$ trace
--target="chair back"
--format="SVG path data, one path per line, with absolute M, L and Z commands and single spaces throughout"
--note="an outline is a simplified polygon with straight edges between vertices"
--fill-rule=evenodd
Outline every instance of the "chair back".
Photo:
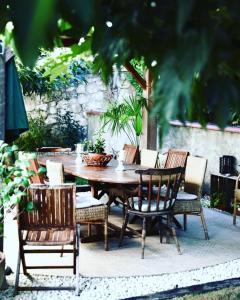
M 141 166 L 147 167 L 150 168 L 155 168 L 157 163 L 158 155 L 158 151 L 146 149 L 142 149 L 141 152 Z
M 189 154 L 189 152 L 187 151 L 178 150 L 174 149 L 169 149 L 168 154 L 167 152 L 167 157 L 164 168 L 170 168 L 181 167 L 185 167 L 186 165 L 187 158 Z
M 55 162 L 48 160 L 46 162 L 47 176 L 49 180 L 49 184 L 52 185 L 58 185 L 64 183 L 64 171 L 63 164 L 58 162 Z
M 190 156 L 188 156 L 187 161 L 185 173 L 185 178 L 184 191 L 188 193 L 198 195 L 199 198 L 201 194 L 201 193 L 207 166 L 207 159 L 202 157 Z
M 158 212 L 163 210 L 167 210 L 171 209 L 176 199 L 176 198 L 182 178 L 182 175 L 184 171 L 184 167 L 176 167 L 178 168 L 162 169 L 156 169 L 136 170 L 135 172 L 140 175 L 139 181 L 138 194 L 138 204 L 136 204 L 132 198 L 130 204 L 129 204 L 132 209 L 151 213 Z
M 66 228 L 71 228 L 75 227 L 75 216 L 76 188 L 74 184 L 66 184 L 55 186 L 50 186 L 41 184 L 39 185 L 31 185 L 28 190 L 26 201 L 33 203 L 33 211 L 29 212 L 25 210 L 22 211 L 20 207 L 18 207 L 18 220 L 19 230 L 31 230 L 55 228 L 61 229 Z
M 135 163 L 136 157 L 138 150 L 138 146 L 133 145 L 125 144 L 123 148 L 123 149 L 125 152 L 125 158 L 124 163 L 129 164 L 131 164 Z
M 30 171 L 34 171 L 36 173 L 29 178 L 30 183 L 35 184 L 44 184 L 44 179 L 43 175 L 37 174 L 37 173 L 39 169 L 39 165 L 37 159 L 30 159 L 29 162 L 29 166 L 26 168 Z

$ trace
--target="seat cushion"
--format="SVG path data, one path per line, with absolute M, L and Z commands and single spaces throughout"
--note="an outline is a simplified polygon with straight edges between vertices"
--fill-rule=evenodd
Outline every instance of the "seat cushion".
M 147 212 L 148 210 L 148 202 L 147 200 L 143 200 L 142 203 L 141 211 L 143 212 Z M 157 205 L 156 201 L 151 201 L 150 211 L 152 212 L 156 211 Z M 134 201 L 134 208 L 135 210 L 139 210 L 138 203 L 138 198 L 135 198 Z M 160 201 L 159 206 L 158 212 L 159 211 L 164 209 L 164 201 Z M 166 206 L 165 210 L 169 208 L 169 202 L 168 200 Z
M 69 244 L 73 244 L 74 240 L 75 231 L 70 229 L 61 230 L 57 229 L 50 229 L 46 230 L 30 230 L 26 232 L 25 231 L 24 237 L 23 239 L 26 245 L 45 246 L 64 245 Z
M 185 191 L 182 191 L 178 192 L 177 196 L 177 200 L 196 200 L 198 198 L 197 195 L 192 194 L 184 192 Z
M 94 206 L 98 206 L 100 205 L 107 204 L 107 200 L 105 199 L 101 199 L 99 200 L 93 197 L 90 192 L 81 192 L 76 194 L 76 209 L 86 208 Z

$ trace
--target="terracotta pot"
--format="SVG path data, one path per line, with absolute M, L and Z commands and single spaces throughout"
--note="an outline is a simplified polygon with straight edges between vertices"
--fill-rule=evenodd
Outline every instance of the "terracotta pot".
M 109 163 L 113 156 L 111 154 L 107 154 L 103 153 L 102 154 L 94 153 L 83 154 L 83 161 L 89 166 L 105 166 Z
M 2 287 L 3 279 L 4 279 L 5 265 L 5 257 L 3 253 L 1 251 L 0 254 L 0 288 Z

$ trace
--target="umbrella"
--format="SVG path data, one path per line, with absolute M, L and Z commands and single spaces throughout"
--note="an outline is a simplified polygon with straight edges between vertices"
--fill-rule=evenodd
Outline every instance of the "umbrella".
M 3 77 L 5 82 L 5 96 L 0 97 L 0 138 L 7 142 L 11 142 L 15 140 L 18 136 L 29 128 L 28 121 L 23 98 L 22 91 L 13 55 L 11 51 L 7 47 L 5 54 L 5 74 L 1 74 L 3 73 L 2 69 L 0 72 L 0 86 L 2 85 Z M 0 70 L 2 68 L 0 64 Z

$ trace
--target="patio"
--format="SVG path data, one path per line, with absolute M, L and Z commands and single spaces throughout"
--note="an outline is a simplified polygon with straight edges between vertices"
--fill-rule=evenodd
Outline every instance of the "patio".
M 100 299 L 108 298 L 113 299 L 126 298 L 132 296 L 143 295 L 170 289 L 176 286 L 180 287 L 237 277 L 240 268 L 239 255 L 240 242 L 239 237 L 239 223 L 236 227 L 232 225 L 232 216 L 212 209 L 205 208 L 204 211 L 208 225 L 210 240 L 205 241 L 199 218 L 195 217 L 189 217 L 188 228 L 186 232 L 179 230 L 177 232 L 182 250 L 182 255 L 178 255 L 174 243 L 166 244 L 159 244 L 159 239 L 157 235 L 148 236 L 146 240 L 146 251 L 144 261 L 140 257 L 140 238 L 125 238 L 123 246 L 118 249 L 118 239 L 110 238 L 109 245 L 111 249 L 107 252 L 103 250 L 103 242 L 81 244 L 80 253 L 80 276 L 81 299 L 90 299 L 89 297 Z M 49 270 L 39 271 L 31 271 L 35 280 L 31 283 L 23 274 L 20 278 L 20 284 L 29 286 L 39 284 L 43 279 L 43 285 L 51 285 L 71 283 L 74 279 L 70 271 Z M 5 253 L 7 253 L 8 264 L 13 268 L 16 261 L 17 233 L 13 234 L 13 228 L 17 226 L 11 220 L 7 225 L 7 237 L 5 241 Z M 49 255 L 44 259 L 44 263 L 70 263 L 70 256 L 65 254 L 62 258 L 56 255 Z M 112 208 L 112 214 L 111 221 L 121 222 L 121 218 L 118 214 L 118 208 Z M 62 291 L 54 294 L 59 299 L 66 299 L 67 295 L 74 295 L 74 293 Z M 29 296 L 28 292 L 22 292 L 16 299 L 24 299 L 24 295 Z M 39 256 L 35 255 L 29 258 L 31 263 L 35 263 Z M 7 278 L 11 284 L 14 280 L 14 274 Z M 42 293 L 43 298 L 48 294 Z M 105 285 L 105 289 L 100 288 Z

